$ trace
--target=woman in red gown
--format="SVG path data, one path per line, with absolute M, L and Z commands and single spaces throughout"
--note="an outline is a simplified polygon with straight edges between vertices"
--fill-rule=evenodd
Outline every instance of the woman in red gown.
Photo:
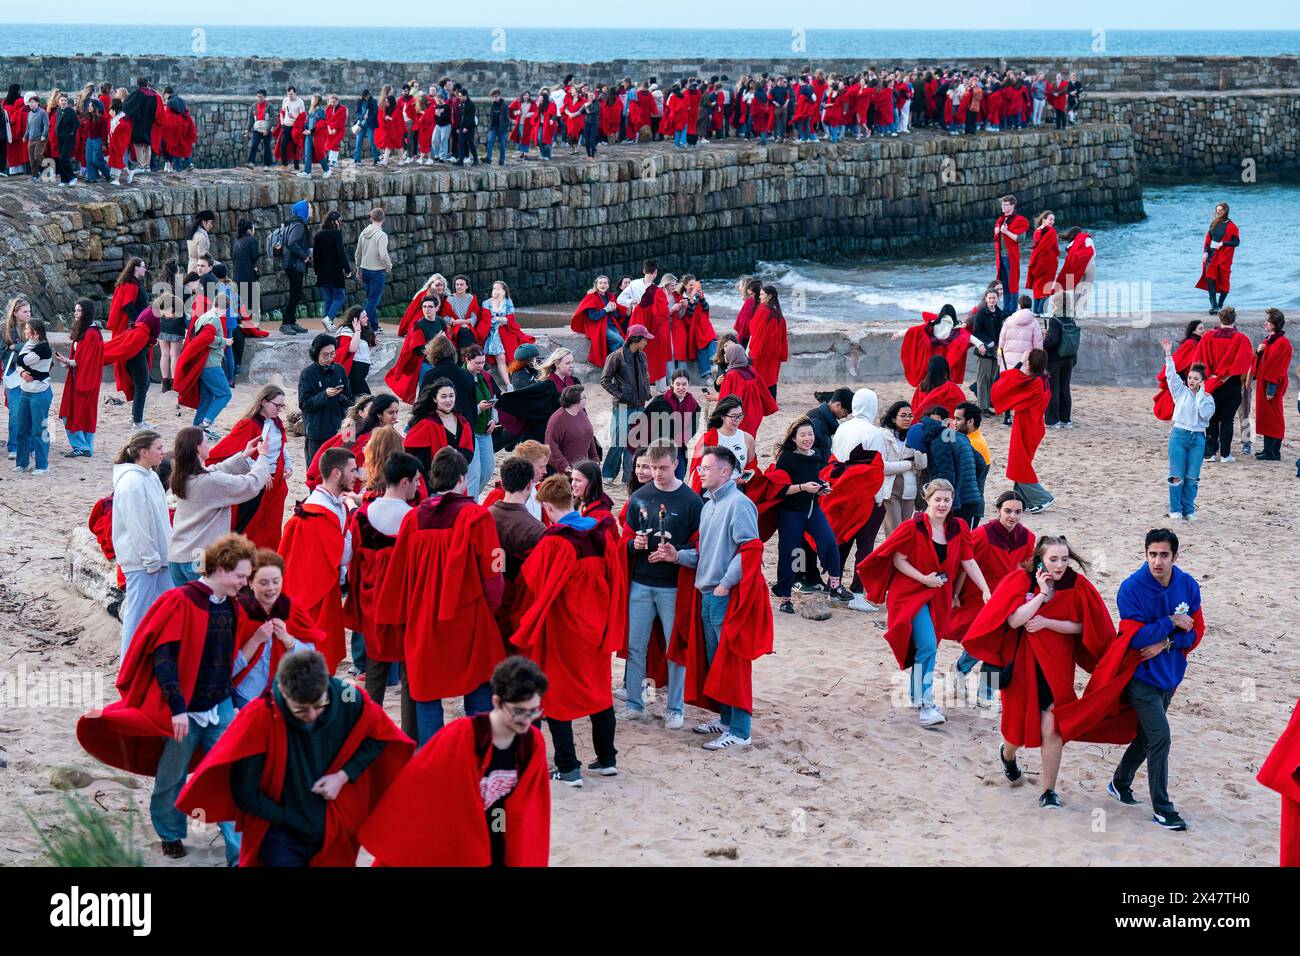
M 769 390 L 773 399 L 777 398 L 777 387 L 781 365 L 788 359 L 788 333 L 777 290 L 773 285 L 763 285 L 759 304 L 755 311 L 749 327 L 750 332 L 748 350 L 751 362 L 758 377 Z
M 1240 241 L 1239 230 L 1229 217 L 1229 206 L 1225 201 L 1216 205 L 1214 214 L 1203 243 L 1202 273 L 1195 287 L 1207 291 L 1210 302 L 1209 314 L 1217 315 L 1222 308 L 1230 287 L 1231 272 L 1236 250 Z
M 1284 400 L 1288 384 L 1293 353 L 1290 341 L 1283 333 L 1285 318 L 1279 309 L 1269 307 L 1266 311 L 1265 326 L 1266 338 L 1257 346 L 1253 376 L 1256 381 L 1256 432 L 1263 437 L 1264 449 L 1255 455 L 1256 459 L 1266 461 L 1280 461 L 1281 443 L 1285 435 Z

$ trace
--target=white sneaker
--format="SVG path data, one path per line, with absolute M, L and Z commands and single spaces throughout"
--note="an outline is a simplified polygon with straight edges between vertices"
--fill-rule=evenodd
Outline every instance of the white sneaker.
M 1181 513 L 1176 511 L 1172 511 L 1168 513 L 1168 518 L 1173 519 L 1181 519 L 1182 517 Z
M 954 661 L 951 670 L 951 680 L 953 681 L 956 697 L 959 703 L 965 703 L 969 697 L 968 674 L 962 673 Z
M 16 460 L 16 452 L 8 452 L 7 455 L 8 460 Z
M 714 739 L 703 744 L 703 748 L 709 750 L 714 751 L 732 748 L 743 748 L 751 745 L 751 738 L 740 738 L 733 735 L 729 731 Z
M 718 719 L 714 719 L 708 722 L 698 725 L 692 729 L 694 733 L 704 735 L 719 735 L 728 733 L 728 727 Z
M 135 177 L 136 173 L 135 170 L 128 168 L 126 171 L 126 181 L 127 185 L 130 185 Z
M 922 705 L 919 711 L 919 722 L 922 727 L 930 727 L 945 723 L 946 718 L 942 711 L 937 707 L 931 704 L 929 705 Z
M 877 612 L 883 609 L 882 607 L 866 600 L 864 596 L 860 594 L 855 594 L 852 600 L 846 606 L 850 609 L 857 611 L 868 612 Z
M 311 179 L 311 173 L 305 171 L 301 171 L 297 173 L 298 178 L 306 178 Z
M 1193 514 L 1185 515 L 1183 517 L 1185 521 L 1193 523 L 1197 522 L 1199 520 L 1194 513 Z
M 34 469 L 31 473 L 35 476 L 40 476 L 47 475 L 49 472 L 48 466 L 47 468 Z
M 669 730 L 679 730 L 683 728 L 684 724 L 684 715 L 680 713 L 669 712 L 665 718 L 665 728 Z
M 1235 457 L 1230 454 L 1216 459 L 1222 463 L 1232 463 L 1236 461 Z
M 643 721 L 648 718 L 644 710 L 628 706 L 619 710 L 616 715 L 616 719 L 627 721 Z
M 322 174 L 322 178 L 330 178 L 332 173 L 332 169 L 328 169 Z

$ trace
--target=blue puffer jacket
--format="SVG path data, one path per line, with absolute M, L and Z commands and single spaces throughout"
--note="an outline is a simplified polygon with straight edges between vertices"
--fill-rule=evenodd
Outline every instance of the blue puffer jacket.
M 953 511 L 962 506 L 961 483 L 959 479 L 959 464 L 957 454 L 957 443 L 954 439 L 958 434 L 954 430 L 946 429 L 941 421 L 927 416 L 919 419 L 907 432 L 906 445 L 927 455 L 928 462 L 927 466 L 928 480 L 945 479 L 954 486 Z

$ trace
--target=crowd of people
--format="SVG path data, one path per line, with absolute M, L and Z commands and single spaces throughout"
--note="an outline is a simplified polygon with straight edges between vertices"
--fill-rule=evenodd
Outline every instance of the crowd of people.
M 676 81 L 625 78 L 615 83 L 583 83 L 568 74 L 558 84 L 515 92 L 492 88 L 477 104 L 468 88 L 448 76 L 427 85 L 416 79 L 362 91 L 350 109 L 339 93 L 322 91 L 303 97 L 291 83 L 280 97 L 259 88 L 244 130 L 247 165 L 291 167 L 307 178 L 317 166 L 327 178 L 351 148 L 351 162 L 361 164 L 366 152 L 376 165 L 505 163 L 508 152 L 550 160 L 557 144 L 594 159 L 601 145 L 668 140 L 683 150 L 732 136 L 759 141 L 838 141 L 905 134 L 927 128 L 958 135 L 1037 127 L 1049 121 L 1059 130 L 1076 121 L 1082 86 L 1075 73 L 1037 74 L 1023 69 L 873 68 L 845 74 L 808 68 L 796 74 L 686 76 Z M 202 131 L 172 86 L 156 92 L 149 78 L 140 77 L 133 89 L 89 82 L 78 92 L 23 92 L 17 83 L 9 86 L 0 120 L 6 174 L 40 176 L 48 160 L 62 185 L 100 180 L 128 184 L 136 173 L 189 170 Z
M 149 391 L 149 348 L 177 335 L 167 387 L 196 415 L 170 442 L 133 407 L 134 432 L 115 460 L 112 493 L 94 503 L 89 521 L 124 590 L 117 701 L 79 721 L 78 741 L 107 765 L 155 777 L 150 818 L 167 857 L 182 857 L 191 816 L 218 823 L 232 865 L 353 865 L 362 846 L 384 865 L 543 865 L 549 856 L 550 789 L 618 775 L 618 723 L 651 723 L 645 688 L 663 689 L 665 733 L 687 729 L 687 704 L 712 712 L 689 729 L 709 752 L 748 748 L 757 734 L 751 670 L 774 646 L 774 613 L 794 614 L 793 591 L 820 593 L 843 609 L 884 615 L 884 633 L 923 729 L 948 720 L 935 698 L 937 647 L 947 639 L 963 646 L 952 676 L 958 695 L 1002 710 L 997 768 L 1011 787 L 1024 784 L 1018 750 L 1042 748 L 1042 808 L 1058 809 L 1062 752 L 1070 741 L 1127 744 L 1107 792 L 1127 806 L 1144 763 L 1155 825 L 1187 829 L 1168 790 L 1169 707 L 1206 625 L 1197 582 L 1178 567 L 1179 533 L 1159 526 L 1143 535 L 1141 565 L 1119 586 L 1117 626 L 1075 547 L 1061 535 L 1034 534 L 1025 520 L 1053 506 L 1033 463 L 1048 426 L 1072 426 L 1068 369 L 1078 356 L 1077 298 L 1093 274 L 1091 238 L 1077 231 L 1062 266 L 1051 213 L 1039 214 L 1035 232 L 1007 195 L 994 222 L 993 283 L 963 319 L 950 304 L 897 335 L 910 399 L 881 408 L 874 389 L 835 387 L 765 447 L 760 424 L 777 410 L 790 336 L 777 288 L 747 277 L 734 328 L 716 330 L 696 277 L 666 275 L 648 258 L 639 277 L 597 277 L 571 317 L 613 407 L 605 449 L 595 435 L 570 349 L 546 356 L 516 321 L 504 281 L 480 303 L 465 276 L 431 276 L 406 307 L 388 391 L 370 394 L 365 372 L 376 313 L 360 305 L 324 319 L 298 383 L 303 455 L 288 431 L 286 390 L 266 384 L 223 435 L 217 431 L 237 362 L 230 325 L 246 321 L 204 239 L 213 217 L 200 211 L 187 247 L 186 301 L 146 296 L 147 264 L 128 262 L 101 330 L 91 301 L 78 302 L 68 356 L 55 353 L 26 299 L 11 300 L 2 326 L 12 455 L 17 471 L 48 470 L 48 439 L 33 434 L 50 404 L 52 363 L 68 367 L 60 408 L 73 457 L 92 456 L 103 363 L 113 362 L 126 401 Z M 1267 338 L 1254 350 L 1220 299 L 1213 332 L 1195 322 L 1176 351 L 1169 341 L 1154 412 L 1170 420 L 1169 519 L 1193 520 L 1200 459 L 1231 461 L 1234 415 L 1253 382 L 1261 460 L 1278 460 L 1291 355 L 1280 310 L 1266 311 Z M 995 464 L 982 430 L 993 415 L 1010 429 L 1003 490 L 989 508 L 985 488 Z M 1227 207 L 1217 208 L 1207 241 L 1204 275 L 1226 293 L 1231 265 L 1222 261 Z M 594 761 L 579 759 L 573 723 L 589 717 Z M 309 494 L 286 509 L 294 467 L 303 468 Z M 764 543 L 777 536 L 774 581 L 763 570 Z M 447 722 L 446 699 L 461 698 L 465 717 Z M 396 724 L 382 707 L 391 686 L 399 698 Z M 1020 242 L 1031 241 L 1025 283 L 1021 293 Z M 1082 695 L 1075 692 L 1076 665 L 1090 674 Z M 612 658 L 626 660 L 616 685 Z

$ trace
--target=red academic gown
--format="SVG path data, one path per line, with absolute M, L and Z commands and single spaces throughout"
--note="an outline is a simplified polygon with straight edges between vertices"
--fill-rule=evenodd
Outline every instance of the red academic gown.
M 940 565 L 933 543 L 929 515 L 921 511 L 900 526 L 857 566 L 856 571 L 868 601 L 887 606 L 887 627 L 884 635 L 901 670 L 911 666 L 915 657 L 915 646 L 912 637 L 912 621 L 927 603 L 938 640 L 951 639 L 949 618 L 952 601 L 952 588 L 962 561 L 973 557 L 970 534 L 964 521 L 949 515 L 945 523 L 947 542 L 947 559 Z M 940 588 L 930 588 L 897 571 L 893 564 L 894 553 L 901 553 L 917 571 L 924 575 L 944 571 L 949 578 Z
M 1005 576 L 992 593 L 990 601 L 974 619 L 963 642 L 963 648 L 979 660 L 1001 667 L 1013 664 L 1010 682 L 1001 688 L 1003 737 L 1014 746 L 1042 747 L 1041 714 L 1037 675 L 1040 671 L 1051 692 L 1054 706 L 1063 706 L 1076 700 L 1073 683 L 1076 664 L 1090 673 L 1117 635 L 1112 619 L 1099 593 L 1086 577 L 1069 568 L 1056 586 L 1052 599 L 1042 606 L 1037 614 L 1047 619 L 1083 624 L 1079 635 L 1067 635 L 1047 628 L 1031 633 L 1024 628 L 1009 628 L 1007 618 L 1024 604 L 1027 594 L 1034 592 L 1035 580 L 1022 567 Z M 1079 739 L 1091 740 L 1086 734 Z
M 1285 867 L 1300 867 L 1300 703 L 1299 701 L 1290 721 L 1265 760 L 1257 776 L 1257 781 L 1281 795 L 1280 856 L 1279 865 Z
M 491 728 L 487 714 L 454 720 L 430 740 L 404 768 L 360 831 L 360 843 L 374 855 L 376 866 L 437 867 L 463 866 L 485 867 L 491 864 L 491 845 L 481 783 L 491 761 Z M 521 766 L 515 788 L 504 800 L 505 865 L 515 867 L 542 867 L 548 865 L 550 837 L 550 784 L 545 742 L 542 732 L 535 726 L 518 740 Z
M 398 334 L 404 337 L 408 334 L 412 325 L 422 316 L 422 304 L 429 292 L 423 289 L 416 293 L 406 308 L 399 323 Z
M 741 580 L 732 590 L 712 664 L 708 663 L 701 616 L 701 594 L 694 586 L 694 574 L 691 578 L 690 600 L 685 600 L 679 584 L 674 630 L 667 657 L 686 668 L 684 698 L 688 704 L 716 711 L 725 705 L 753 713 L 752 667 L 757 658 L 773 652 L 773 622 L 768 587 L 762 571 L 762 541 L 753 539 L 738 547 L 742 565 Z
M 323 138 L 327 151 L 339 151 L 347 124 L 348 110 L 344 105 L 340 104 L 336 106 L 325 106 L 325 113 L 326 134 Z
M 752 367 L 746 366 L 726 371 L 719 383 L 719 398 L 734 394 L 740 398 L 745 415 L 740 427 L 752 436 L 756 436 L 758 429 L 765 417 L 778 411 L 778 406 L 770 391 Z
M 1034 455 L 1045 434 L 1044 414 L 1050 393 L 1045 377 L 1031 376 L 1016 368 L 1002 372 L 993 384 L 990 395 L 996 412 L 1000 414 L 1011 411 L 1014 415 L 1007 456 L 1006 477 L 1016 483 L 1035 483 L 1039 480 L 1033 467 Z
M 647 341 L 644 350 L 646 356 L 649 381 L 655 382 L 667 376 L 667 363 L 670 356 L 669 331 L 669 308 L 667 296 L 664 290 L 656 286 L 653 290 L 650 304 L 645 306 L 639 302 L 632 310 L 628 325 L 643 324 L 654 338 Z
M 1020 243 L 1009 241 L 999 232 L 995 239 L 995 275 L 999 271 L 1000 257 L 1005 253 L 1008 264 L 1008 272 L 1005 291 L 1014 295 L 1020 291 Z M 1000 229 L 1004 224 L 1016 235 L 1023 237 L 1029 230 L 1029 222 L 1023 215 L 1013 214 L 1009 219 L 1005 216 L 999 216 L 994 226 Z
M 1153 397 L 1153 412 L 1156 418 L 1163 421 L 1173 420 L 1174 403 L 1166 378 L 1163 362 L 1157 377 L 1159 390 Z M 1197 358 L 1200 339 L 1195 336 L 1182 341 L 1172 354 L 1177 372 L 1181 375 L 1185 375 Z
M 416 397 L 420 372 L 424 358 L 424 348 L 433 336 L 424 328 L 424 319 L 418 318 L 411 325 L 402 342 L 398 357 L 393 366 L 385 375 L 385 382 L 392 391 L 407 404 L 413 404 Z
M 1059 257 L 1059 242 L 1054 227 L 1044 225 L 1035 231 L 1033 245 L 1026 273 L 1026 281 L 1034 298 L 1046 298 L 1050 293 L 1050 288 L 1055 280 Z
M 403 445 L 406 450 L 427 449 L 430 460 L 442 448 L 448 446 L 447 433 L 440 419 L 434 415 L 420 420 L 409 427 L 404 439 Z M 453 412 L 457 422 L 456 447 L 467 454 L 467 460 L 475 452 L 474 437 L 470 423 L 459 412 Z
M 183 113 L 177 113 L 168 107 L 157 115 L 166 117 L 161 136 L 161 144 L 166 155 L 170 157 L 189 158 L 192 154 L 197 138 L 196 126 L 188 109 Z
M 25 166 L 29 163 L 28 146 L 26 137 L 27 125 L 27 107 L 21 99 L 13 103 L 4 105 L 4 109 L 8 116 L 11 135 L 6 148 L 6 164 L 9 168 Z
M 936 355 L 942 357 L 949 363 L 951 383 L 959 385 L 963 382 L 970 343 L 970 330 L 964 326 L 956 325 L 947 340 L 941 341 L 933 337 L 933 326 L 939 317 L 936 313 L 924 312 L 922 323 L 909 327 L 904 334 L 900 351 L 900 357 L 907 382 L 916 388 L 924 380 L 930 359 Z
M 141 291 L 138 285 L 133 281 L 126 281 L 115 287 L 108 309 L 105 329 L 113 335 L 117 335 L 125 330 L 128 325 L 128 317 L 124 309 L 137 300 Z
M 1205 253 L 1210 253 L 1203 266 L 1196 288 L 1203 290 L 1208 289 L 1208 281 L 1214 281 L 1218 292 L 1223 293 L 1230 291 L 1230 278 L 1236 247 L 1227 245 L 1228 241 L 1235 238 L 1239 239 L 1239 228 L 1229 219 L 1226 224 L 1223 244 L 1216 250 L 1210 251 L 1211 231 L 1207 231 L 1203 247 Z
M 265 757 L 259 790 L 278 803 L 283 790 L 288 752 L 286 715 L 280 705 L 268 695 L 245 706 L 185 786 L 177 801 L 177 808 L 189 815 L 200 813 L 207 822 L 235 821 L 242 835 L 239 867 L 260 866 L 260 847 L 271 824 L 266 819 L 245 813 L 236 806 L 231 789 L 231 770 L 239 760 L 261 756 Z M 361 712 L 326 774 L 340 771 L 368 738 L 387 745 L 355 781 L 345 783 L 336 799 L 326 802 L 324 839 L 320 850 L 310 859 L 309 866 L 355 866 L 359 850 L 358 831 L 413 754 L 414 745 L 362 689 L 352 691 L 360 696 Z
M 946 408 L 951 415 L 958 404 L 967 401 L 966 394 L 961 386 L 950 381 L 946 381 L 936 389 L 926 392 L 919 386 L 915 389 L 912 398 L 912 408 L 915 415 L 923 415 L 928 409 L 938 406 Z
M 325 635 L 301 605 L 282 593 L 268 613 L 249 590 L 245 589 L 237 597 L 241 612 L 236 630 L 235 648 L 237 652 L 251 639 L 255 631 L 268 620 L 278 619 L 284 622 L 288 633 L 302 643 L 315 646 L 323 643 Z M 262 643 L 243 669 L 235 672 L 232 677 L 232 685 L 239 687 L 252 669 L 270 649 L 269 672 L 272 677 L 277 674 L 279 664 L 286 652 L 283 642 L 274 636 Z
M 536 662 L 549 679 L 544 703 L 548 717 L 565 722 L 602 712 L 612 706 L 611 655 L 624 645 L 627 622 L 627 569 L 614 519 L 606 514 L 590 530 L 580 530 L 561 521 L 548 527 L 519 571 L 517 608 L 518 626 L 509 640 L 521 653 Z
M 216 334 L 216 326 L 208 325 L 186 341 L 174 369 L 174 388 L 177 394 L 178 404 L 197 409 L 200 399 L 199 382 L 209 347 Z
M 445 493 L 426 500 L 404 518 L 380 594 L 378 623 L 406 625 L 404 648 L 411 698 L 421 702 L 466 695 L 488 680 L 497 663 L 506 655 L 484 582 L 493 580 L 499 573 L 496 564 L 501 547 L 491 513 L 463 495 Z
M 94 535 L 106 560 L 114 564 L 117 584 L 118 589 L 125 589 L 126 583 L 124 574 L 116 562 L 115 551 L 112 538 L 112 516 L 113 498 L 111 494 L 95 502 L 88 517 L 87 526 Z
M 1287 388 L 1293 352 L 1288 338 L 1279 333 L 1266 339 L 1256 356 L 1255 375 L 1256 382 L 1255 389 L 1256 432 L 1262 436 L 1283 439 L 1285 435 L 1284 399 Z M 1276 385 L 1276 391 L 1272 398 L 1268 398 L 1266 385 Z
M 172 738 L 172 712 L 154 673 L 154 651 L 168 643 L 180 643 L 178 666 L 181 693 L 188 702 L 192 694 L 204 644 L 212 591 L 199 580 L 168 590 L 157 599 L 138 626 L 119 669 L 116 683 L 121 699 L 78 719 L 76 737 L 88 754 L 110 766 L 140 775 L 155 776 L 166 739 Z M 237 632 L 241 610 L 231 601 Z M 192 767 L 201 755 L 196 752 Z
M 1021 524 L 1017 525 L 1015 532 L 1009 535 L 997 519 L 982 524 L 971 532 L 972 552 L 990 590 L 994 590 L 1002 580 L 1032 556 L 1036 539 L 1034 533 Z M 984 606 L 982 594 L 971 578 L 966 577 L 958 596 L 960 605 L 952 610 L 948 625 L 955 640 L 963 640 L 971 624 Z
M 127 163 L 127 156 L 130 146 L 133 125 L 131 120 L 123 114 L 118 117 L 109 117 L 109 134 L 107 144 L 107 162 L 110 169 L 125 170 Z
M 341 436 L 336 434 L 329 439 L 320 446 L 309 465 L 304 480 L 309 491 L 315 490 L 324 480 L 320 470 L 323 453 L 333 448 L 342 446 L 343 442 Z M 350 450 L 359 467 L 364 461 L 364 453 L 373 432 L 365 432 L 354 440 L 349 450 Z M 362 493 L 364 486 L 363 482 L 359 476 L 354 482 L 353 491 L 358 494 Z
M 1206 365 L 1205 391 L 1212 393 L 1230 378 L 1245 375 L 1253 368 L 1254 358 L 1249 337 L 1233 328 L 1226 328 L 1221 326 L 1202 335 L 1195 360 Z
M 1083 282 L 1087 267 L 1096 252 L 1089 243 L 1091 236 L 1085 232 L 1080 232 L 1075 236 L 1067 250 L 1066 255 L 1056 279 L 1057 284 L 1063 289 L 1070 290 L 1076 288 Z
M 325 657 L 331 675 L 347 654 L 339 574 L 344 548 L 344 533 L 337 515 L 329 509 L 314 503 L 297 503 L 291 516 L 284 526 L 279 552 L 285 563 L 283 590 L 295 603 L 299 604 L 325 635 L 317 648 Z
M 231 507 L 231 530 L 244 535 L 260 548 L 279 550 L 284 519 L 284 503 L 287 497 L 287 482 L 285 476 L 282 454 L 266 486 L 250 501 Z M 262 435 L 266 420 L 258 415 L 240 419 L 227 435 L 210 449 L 208 460 L 210 466 L 242 453 L 249 442 Z M 273 420 L 280 433 L 282 447 L 287 444 L 287 434 L 282 421 L 278 418 Z
M 864 449 L 855 449 L 853 459 L 847 463 L 838 461 L 832 456 L 828 465 L 820 472 L 819 477 L 831 485 L 831 491 L 819 499 L 820 506 L 839 544 L 845 544 L 867 523 L 875 505 L 875 496 L 884 480 L 884 460 L 878 453 Z
M 597 368 L 602 368 L 608 355 L 607 338 L 607 331 L 610 315 L 618 315 L 618 308 L 595 321 L 588 318 L 588 310 L 606 308 L 607 303 L 616 301 L 612 293 L 607 293 L 602 297 L 599 293 L 589 292 L 581 301 L 571 318 L 570 327 L 573 332 L 586 336 L 590 342 L 587 362 Z
M 351 514 L 350 523 L 353 546 L 352 558 L 348 568 L 349 591 L 343 608 L 345 624 L 351 629 L 363 633 L 367 659 L 391 662 L 403 660 L 404 627 L 400 624 L 381 624 L 378 619 L 378 604 L 397 538 L 378 531 L 370 522 L 367 502 Z
M 536 342 L 535 337 L 525 332 L 519 324 L 513 312 L 507 315 L 506 323 L 498 327 L 498 334 L 502 343 L 506 364 L 514 361 L 515 350 L 522 344 Z M 485 343 L 490 332 L 493 315 L 490 306 L 486 303 L 478 309 L 478 321 L 475 328 L 475 335 L 480 343 Z
M 85 331 L 81 339 L 71 344 L 70 357 L 76 360 L 77 366 L 68 368 L 59 406 L 59 417 L 65 419 L 66 431 L 95 433 L 97 425 L 97 417 L 104 362 L 104 344 L 98 326 L 91 324 Z
M 748 347 L 751 364 L 763 384 L 769 388 L 777 386 L 781 366 L 788 358 L 788 337 L 785 319 L 780 313 L 774 313 L 765 305 L 760 304 L 755 310 L 749 326 L 750 337 Z

